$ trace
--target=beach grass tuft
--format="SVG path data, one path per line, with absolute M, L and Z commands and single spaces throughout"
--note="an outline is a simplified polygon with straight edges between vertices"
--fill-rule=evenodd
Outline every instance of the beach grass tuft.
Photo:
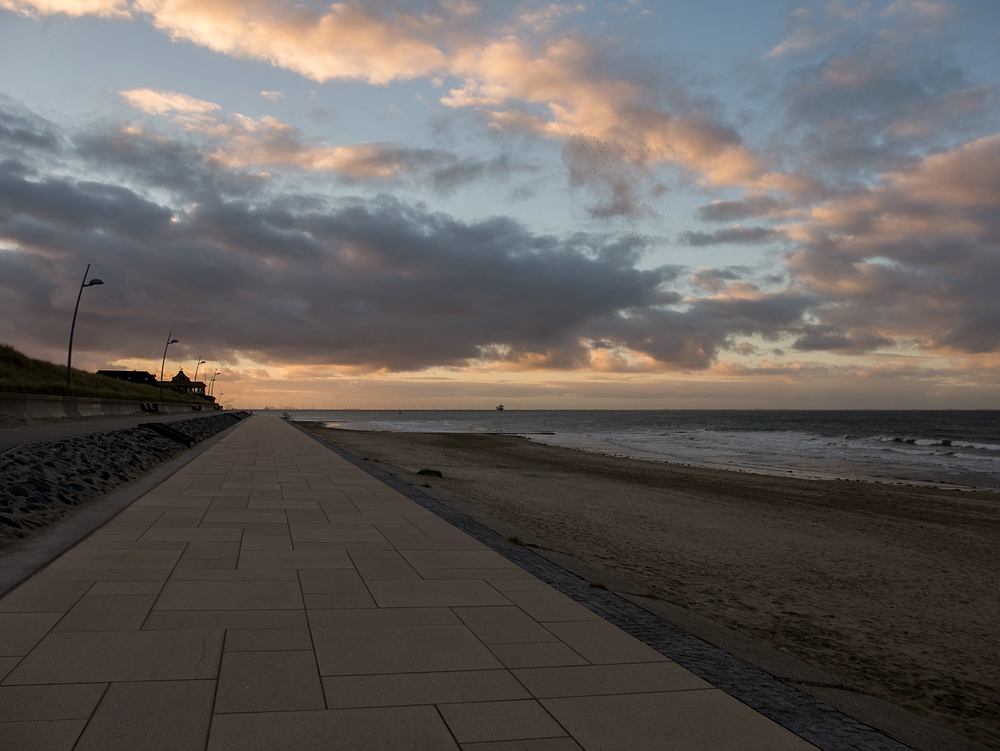
M 423 476 L 441 478 L 443 479 L 443 474 L 441 471 L 434 469 L 429 469 L 425 468 L 417 472 L 418 475 Z
M 138 384 L 134 384 L 73 368 L 72 388 L 67 388 L 65 366 L 29 357 L 8 344 L 0 343 L 0 392 L 115 399 L 156 402 L 161 401 L 168 402 L 210 404 L 207 400 L 164 389 L 161 400 L 159 388 Z

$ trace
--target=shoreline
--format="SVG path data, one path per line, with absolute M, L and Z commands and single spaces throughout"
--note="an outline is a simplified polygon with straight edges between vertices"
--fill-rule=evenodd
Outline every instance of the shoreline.
M 898 486 L 1000 492 L 1000 476 L 994 466 L 1000 456 L 1000 443 L 986 435 L 982 417 L 964 432 L 950 423 L 933 424 L 924 430 L 888 414 L 883 421 L 855 426 L 829 423 L 811 427 L 780 417 L 767 426 L 743 417 L 735 422 L 719 425 L 703 418 L 699 424 L 681 421 L 670 424 L 646 420 L 638 430 L 621 430 L 621 424 L 566 420 L 561 412 L 550 418 L 519 420 L 505 426 L 477 415 L 437 421 L 405 417 L 364 420 L 359 414 L 331 420 L 332 412 L 312 418 L 305 413 L 293 415 L 291 419 L 324 424 L 333 429 L 388 432 L 439 432 L 518 436 L 543 444 L 608 456 L 679 465 L 732 470 L 804 479 L 837 479 Z
M 978 741 L 1000 748 L 1000 712 L 992 700 L 1000 690 L 1000 658 L 991 649 L 993 628 L 1000 611 L 997 595 L 1000 569 L 1000 506 L 994 493 L 953 491 L 830 480 L 805 480 L 614 457 L 546 445 L 521 438 L 479 434 L 381 433 L 327 429 L 314 424 L 305 426 L 357 455 L 398 468 L 418 485 L 425 484 L 529 533 L 553 548 L 599 566 L 674 603 L 837 676 L 849 684 Z M 416 477 L 419 469 L 438 469 L 444 478 Z
M 1000 493 L 1000 488 L 982 488 L 974 486 L 948 483 L 913 480 L 898 480 L 878 479 L 871 477 L 841 475 L 810 470 L 791 469 L 774 467 L 732 465 L 728 466 L 719 463 L 684 461 L 622 453 L 614 453 L 539 441 L 533 441 L 538 444 L 601 456 L 685 467 L 743 473 L 763 476 L 804 480 L 854 482 L 901 487 L 924 488 L 948 491 Z M 524 438 L 531 441 L 531 435 L 547 435 L 547 433 L 490 433 L 486 435 L 498 435 Z M 393 432 L 391 431 L 372 431 L 376 432 Z

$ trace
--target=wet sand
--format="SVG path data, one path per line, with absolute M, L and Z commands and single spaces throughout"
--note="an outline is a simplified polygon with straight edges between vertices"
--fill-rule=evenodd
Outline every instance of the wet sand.
M 535 444 L 517 437 L 462 434 L 398 434 L 316 429 L 324 438 L 357 454 L 413 474 L 424 468 L 442 471 L 444 479 L 426 478 L 430 484 L 545 541 L 550 547 L 602 566 L 669 600 L 841 677 L 847 685 L 866 691 L 986 744 L 1000 749 L 1000 650 L 996 633 L 1000 615 L 1000 495 L 888 486 L 846 481 L 803 480 L 624 459 Z

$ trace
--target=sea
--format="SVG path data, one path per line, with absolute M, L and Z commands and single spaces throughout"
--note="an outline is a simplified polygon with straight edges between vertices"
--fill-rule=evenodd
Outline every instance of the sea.
M 536 442 L 607 455 L 767 474 L 824 479 L 837 478 L 906 485 L 927 485 L 959 489 L 1000 490 L 1000 410 L 954 411 L 628 410 L 490 410 L 364 411 L 266 410 L 270 414 L 287 414 L 292 420 L 320 422 L 329 427 L 364 431 L 486 433 L 522 436 Z

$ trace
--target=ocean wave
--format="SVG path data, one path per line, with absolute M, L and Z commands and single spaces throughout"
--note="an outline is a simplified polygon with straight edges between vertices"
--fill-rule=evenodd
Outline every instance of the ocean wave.
M 886 443 L 905 444 L 923 447 L 941 447 L 973 449 L 979 451 L 1000 452 L 1000 445 L 989 443 L 981 443 L 949 439 L 922 438 L 904 435 L 897 435 L 893 436 L 874 436 L 871 440 Z

